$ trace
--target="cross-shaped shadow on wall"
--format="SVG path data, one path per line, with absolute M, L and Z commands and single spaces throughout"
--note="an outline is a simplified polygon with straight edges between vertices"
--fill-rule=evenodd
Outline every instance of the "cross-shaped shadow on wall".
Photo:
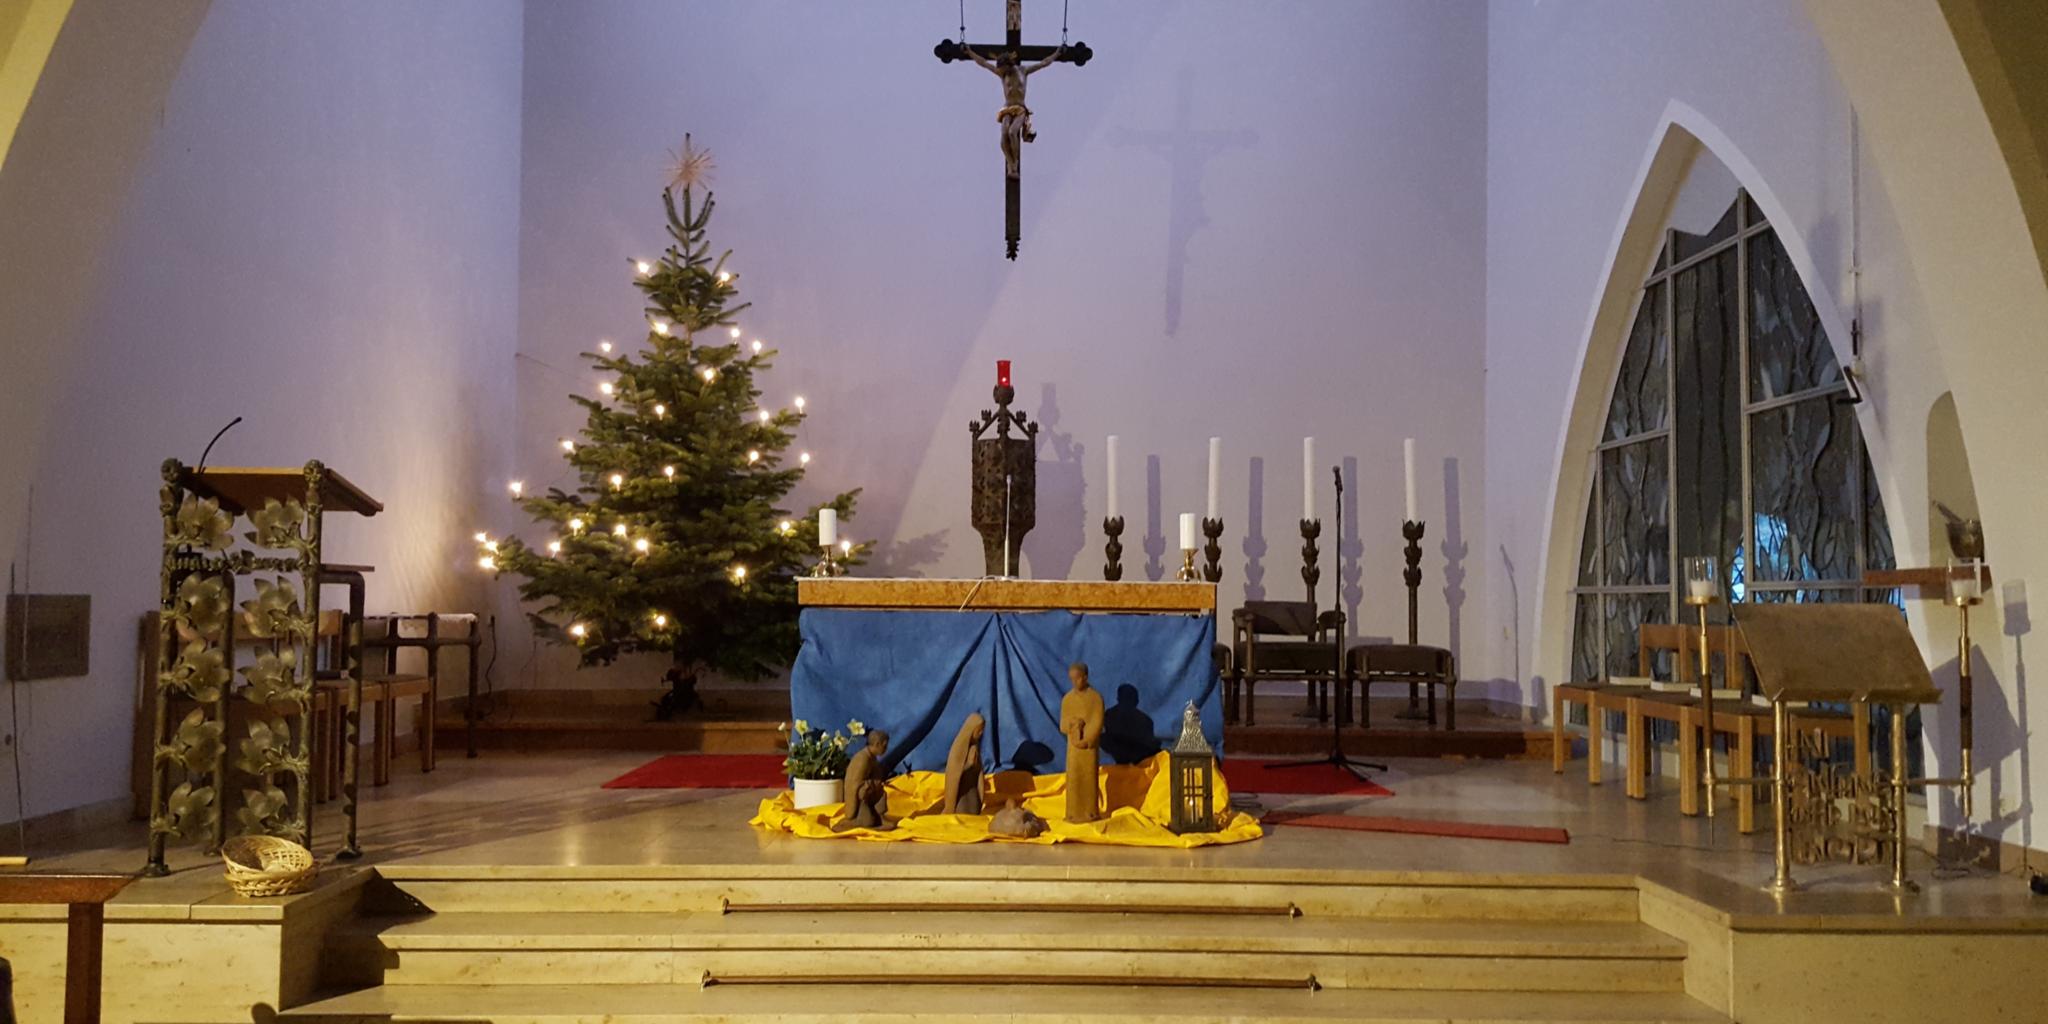
M 1246 129 L 1229 130 L 1195 129 L 1192 125 L 1192 101 L 1195 73 L 1192 67 L 1183 67 L 1179 76 L 1172 126 L 1162 130 L 1123 130 L 1115 137 L 1117 145 L 1142 147 L 1166 159 L 1169 168 L 1165 301 L 1165 334 L 1175 337 L 1181 320 L 1183 287 L 1190 243 L 1196 232 L 1210 223 L 1203 199 L 1201 182 L 1208 163 L 1229 150 L 1249 147 L 1259 140 L 1256 132 Z

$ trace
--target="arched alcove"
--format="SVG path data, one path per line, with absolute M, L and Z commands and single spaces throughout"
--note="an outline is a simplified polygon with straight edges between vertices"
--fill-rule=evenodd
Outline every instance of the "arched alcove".
M 1781 599 L 1866 598 L 1855 582 L 1866 565 L 1891 563 L 1891 514 L 1883 503 L 1884 441 L 1866 406 L 1848 404 L 1840 367 L 1850 363 L 1848 322 L 1814 269 L 1810 248 L 1748 158 L 1697 112 L 1675 101 L 1666 111 L 1638 173 L 1630 201 L 1617 224 L 1602 287 L 1590 312 L 1568 418 L 1560 443 L 1537 615 L 1535 663 L 1539 678 L 1571 681 L 1609 661 L 1604 653 L 1575 665 L 1572 640 L 1585 627 L 1631 629 L 1662 602 L 1652 621 L 1669 619 L 1677 560 L 1693 554 L 1719 554 L 1725 571 L 1740 565 L 1760 588 Z M 1723 500 L 1690 513 L 1696 543 L 1682 545 L 1677 493 L 1668 487 L 1679 431 L 1669 404 L 1672 349 L 1666 344 L 1659 364 L 1652 341 L 1675 317 L 1677 269 L 1724 261 L 1738 295 L 1752 272 L 1767 272 L 1797 291 L 1799 358 L 1776 370 L 1781 380 L 1759 381 L 1745 348 L 1752 305 L 1745 294 L 1730 312 L 1738 326 L 1735 385 L 1716 414 L 1733 422 L 1736 436 L 1768 419 L 1821 418 L 1825 423 L 1794 424 L 1784 433 L 1849 439 L 1850 452 L 1829 452 L 1828 467 L 1847 466 L 1833 483 L 1851 485 L 1857 507 L 1818 517 L 1834 553 L 1818 560 L 1785 550 L 1785 528 L 1769 525 L 1785 517 L 1757 507 L 1752 445 L 1695 451 L 1720 461 Z M 1603 528 L 1595 503 L 1599 481 L 1641 488 L 1657 485 L 1648 447 L 1631 467 L 1627 448 L 1662 439 L 1664 520 L 1636 523 L 1638 537 L 1656 536 L 1658 545 L 1617 576 L 1606 572 L 1595 545 L 1584 545 L 1587 527 Z M 1699 237 L 1665 233 L 1667 218 L 1693 165 L 1705 152 L 1725 165 L 1744 190 L 1720 224 Z M 1664 375 L 1664 412 L 1616 400 L 1618 384 L 1628 389 L 1631 367 L 1638 377 Z M 1748 564 L 1760 544 L 1750 536 L 1760 520 L 1777 559 L 1763 575 Z M 1774 491 L 1761 503 L 1766 507 L 1801 498 Z M 1839 558 L 1847 533 L 1854 533 L 1853 553 Z

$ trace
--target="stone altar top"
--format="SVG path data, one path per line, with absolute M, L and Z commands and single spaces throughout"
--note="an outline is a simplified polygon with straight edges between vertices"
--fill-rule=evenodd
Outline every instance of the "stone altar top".
M 1216 607 L 1216 585 L 1208 582 L 1125 582 L 1026 580 L 824 578 L 801 577 L 798 581 L 799 604 L 804 607 L 923 610 L 1124 612 L 1131 613 L 1184 614 L 1213 612 Z

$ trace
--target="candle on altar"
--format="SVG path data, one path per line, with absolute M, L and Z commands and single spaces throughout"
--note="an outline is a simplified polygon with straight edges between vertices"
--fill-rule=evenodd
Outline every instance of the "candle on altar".
M 1003 387 L 1011 386 L 1011 360 L 1003 360 L 997 360 L 997 385 Z
M 1180 549 L 1184 551 L 1196 549 L 1200 546 L 1198 540 L 1199 531 L 1197 517 L 1193 512 L 1179 514 Z
M 1117 435 L 1108 435 L 1106 444 L 1107 472 L 1106 486 L 1107 502 L 1106 518 L 1115 518 L 1119 517 L 1118 486 L 1118 453 L 1119 439 Z
M 1302 520 L 1314 520 L 1320 518 L 1316 515 L 1315 494 L 1315 438 L 1304 436 L 1302 444 Z
M 1418 514 L 1415 469 L 1415 439 L 1406 437 L 1403 444 L 1405 487 L 1405 519 L 1410 522 L 1420 522 Z
M 1206 517 L 1213 520 L 1220 518 L 1220 485 L 1221 439 L 1217 437 L 1210 437 L 1208 444 L 1208 470 L 1206 504 Z
M 832 547 L 837 545 L 838 541 L 836 509 L 828 508 L 819 509 L 818 518 L 818 542 L 821 547 Z

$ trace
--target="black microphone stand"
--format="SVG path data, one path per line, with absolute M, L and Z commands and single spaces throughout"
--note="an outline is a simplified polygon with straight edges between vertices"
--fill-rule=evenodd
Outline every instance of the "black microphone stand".
M 1333 521 L 1336 525 L 1337 543 L 1332 545 L 1332 553 L 1338 563 L 1331 575 L 1333 590 L 1332 612 L 1337 615 L 1332 687 L 1346 686 L 1345 673 L 1344 624 L 1341 611 L 1342 603 L 1342 481 L 1340 468 L 1333 465 L 1336 511 Z M 1291 768 L 1315 766 L 1333 766 L 1348 772 L 1361 781 L 1367 780 L 1366 771 L 1388 771 L 1387 765 L 1354 759 L 1345 754 L 1342 745 L 1342 718 L 1334 713 L 1330 715 L 1331 727 L 1330 747 L 1327 753 L 1319 758 L 1273 764 L 1272 768 Z

